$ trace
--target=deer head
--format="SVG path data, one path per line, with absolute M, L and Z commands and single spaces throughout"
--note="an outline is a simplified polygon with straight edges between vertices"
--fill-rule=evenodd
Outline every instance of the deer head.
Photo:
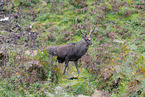
M 80 31 L 83 35 L 82 38 L 86 41 L 87 45 L 89 45 L 93 46 L 93 43 L 91 41 L 91 34 L 95 29 L 95 25 L 93 30 L 92 27 L 89 33 L 89 35 L 86 34 L 81 31 L 82 27 L 80 25 Z

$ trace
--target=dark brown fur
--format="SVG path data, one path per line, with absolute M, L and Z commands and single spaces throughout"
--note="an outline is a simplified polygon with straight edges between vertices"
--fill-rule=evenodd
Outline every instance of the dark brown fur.
M 57 59 L 59 63 L 63 63 L 65 60 L 65 68 L 63 74 L 65 74 L 65 71 L 68 66 L 69 61 L 74 61 L 75 64 L 77 69 L 78 74 L 79 74 L 78 63 L 77 64 L 78 59 L 80 59 L 87 51 L 89 47 L 89 45 L 92 45 L 91 38 L 85 35 L 84 35 L 82 40 L 81 41 L 76 43 L 72 43 L 65 45 L 53 46 L 46 48 L 46 49 L 49 53 L 50 54 L 54 56 L 57 56 Z

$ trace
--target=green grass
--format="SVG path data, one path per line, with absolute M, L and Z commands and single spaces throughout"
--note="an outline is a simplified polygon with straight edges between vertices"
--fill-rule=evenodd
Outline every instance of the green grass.
M 1 45 L 1 50 L 5 48 L 9 48 L 8 51 L 5 51 L 8 57 L 7 59 L 8 61 L 5 66 L 1 67 L 0 66 L 0 70 L 3 70 L 2 74 L 3 74 L 0 80 L 0 94 L 2 97 L 17 96 L 24 96 L 53 97 L 57 96 L 60 97 L 69 96 L 86 95 L 91 96 L 96 90 L 101 92 L 112 97 L 128 96 L 141 97 L 145 96 L 144 90 L 145 84 L 144 80 L 145 74 L 145 50 L 144 46 L 145 42 L 145 36 L 144 31 L 145 22 L 143 21 L 145 17 L 144 13 L 144 9 L 137 8 L 137 4 L 142 4 L 140 0 L 135 1 L 131 0 L 119 0 L 115 3 L 112 2 L 115 0 L 104 0 L 100 1 L 92 0 L 83 0 L 87 5 L 87 11 L 84 13 L 76 13 L 82 10 L 81 5 L 75 7 L 69 0 L 61 0 L 61 3 L 57 0 L 57 3 L 46 2 L 45 0 L 38 1 L 29 0 L 22 3 L 22 13 L 29 13 L 29 14 L 33 11 L 36 16 L 37 17 L 33 20 L 31 15 L 23 15 L 19 22 L 25 32 L 30 25 L 32 25 L 32 31 L 39 32 L 39 37 L 37 37 L 37 41 L 39 46 L 40 51 L 38 51 L 36 56 L 31 56 L 23 52 L 29 49 L 25 49 L 23 44 L 15 47 L 16 48 L 11 48 L 9 44 L 5 45 Z M 96 28 L 92 35 L 92 41 L 94 46 L 89 48 L 88 52 L 79 62 L 79 67 L 80 73 L 78 76 L 75 66 L 72 61 L 69 64 L 69 70 L 67 71 L 67 75 L 62 75 L 64 64 L 58 64 L 55 58 L 51 58 L 44 50 L 44 53 L 40 53 L 42 49 L 49 46 L 59 45 L 78 42 L 82 39 L 82 35 L 77 27 L 77 25 L 88 25 L 86 26 L 90 27 L 94 24 Z M 26 79 L 31 77 L 31 72 L 27 70 L 32 63 L 39 61 L 39 65 L 41 65 L 44 71 L 47 78 L 44 80 L 35 81 L 31 83 L 31 81 Z M 12 6 L 5 5 L 5 7 L 8 11 L 12 10 L 16 14 L 21 4 L 22 0 L 14 0 L 14 9 L 11 9 Z M 9 34 L 7 34 L 0 30 L 2 37 L 8 37 Z M 33 79 L 42 79 L 41 70 L 39 70 L 38 78 Z M 73 76 L 78 77 L 78 79 L 70 80 L 67 78 Z M 54 39 L 47 39 L 50 34 L 54 35 Z M 118 10 L 114 11 L 114 4 L 116 4 Z M 18 41 L 22 42 L 28 37 L 25 37 Z M 34 75 L 35 74 L 37 70 L 33 70 Z M 72 0 L 77 3 L 79 0 Z M 87 27 L 82 30 L 85 32 L 87 28 Z M 24 51 L 20 52 L 19 52 L 20 48 Z M 67 40 L 68 36 L 72 37 Z M 76 18 L 78 23 L 75 22 Z M 12 20 L 13 22 L 16 20 Z

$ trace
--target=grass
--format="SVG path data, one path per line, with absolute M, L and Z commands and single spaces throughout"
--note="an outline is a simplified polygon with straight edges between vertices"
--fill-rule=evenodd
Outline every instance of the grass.
M 80 1 L 76 0 L 73 0 L 73 2 L 62 0 L 61 4 L 57 1 L 58 3 L 44 0 L 38 1 L 29 0 L 23 3 L 22 0 L 13 0 L 14 5 L 10 6 L 7 8 L 8 5 L 5 5 L 5 9 L 14 13 L 11 14 L 19 14 L 21 18 L 18 21 L 22 27 L 22 31 L 16 28 L 14 24 L 11 28 L 16 30 L 15 35 L 20 32 L 24 33 L 23 38 L 17 39 L 17 41 L 21 42 L 21 45 L 13 45 L 5 41 L 5 44 L 1 44 L 1 49 L 6 57 L 5 60 L 6 64 L 0 67 L 1 72 L 0 81 L 0 94 L 2 97 L 9 96 L 27 96 L 56 97 L 85 95 L 89 96 L 94 95 L 96 96 L 100 94 L 103 96 L 107 95 L 111 97 L 129 96 L 140 97 L 145 97 L 145 89 L 144 91 L 145 83 L 144 79 L 145 75 L 145 48 L 144 19 L 145 18 L 144 9 L 137 6 L 144 4 L 139 0 L 135 1 L 129 0 L 127 1 L 123 0 L 119 0 L 115 2 L 114 0 L 104 0 L 100 1 L 88 0 L 83 0 L 78 7 L 74 4 Z M 89 48 L 87 54 L 82 57 L 79 61 L 79 67 L 80 73 L 78 76 L 75 66 L 71 61 L 69 64 L 69 70 L 67 71 L 67 75 L 62 75 L 64 64 L 58 64 L 55 57 L 53 58 L 49 56 L 46 52 L 42 53 L 41 52 L 45 47 L 70 43 L 74 43 L 80 41 L 82 38 L 82 34 L 81 34 L 77 25 L 87 25 L 90 27 L 94 24 L 96 28 L 92 35 L 92 41 L 94 46 Z M 33 42 L 37 43 L 37 55 L 33 56 L 29 55 L 25 51 L 34 51 L 29 48 L 22 43 L 29 43 L 29 45 L 34 44 L 30 41 L 28 41 L 29 37 L 26 32 L 27 32 L 30 25 L 32 25 L 31 31 L 39 32 L 39 36 L 37 36 L 37 39 Z M 7 34 L 2 31 L 0 31 L 1 34 L 4 39 L 11 39 L 10 36 L 12 34 Z M 79 79 L 70 80 L 67 78 L 73 76 Z M 87 11 L 83 13 L 83 6 L 87 7 Z M 84 31 L 89 30 L 87 27 L 82 29 Z M 21 6 L 22 13 L 19 13 L 18 8 L 19 10 Z M 17 21 L 13 17 L 11 21 Z M 33 20 L 33 15 L 37 16 Z M 12 10 L 12 6 L 15 8 Z

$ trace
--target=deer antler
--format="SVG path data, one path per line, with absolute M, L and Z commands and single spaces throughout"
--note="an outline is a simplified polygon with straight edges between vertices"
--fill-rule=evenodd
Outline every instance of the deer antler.
M 89 35 L 90 37 L 91 33 L 95 30 L 95 26 L 94 24 L 94 29 L 91 28 Z
M 81 31 L 82 27 L 80 24 L 80 31 L 83 35 L 87 35 Z

